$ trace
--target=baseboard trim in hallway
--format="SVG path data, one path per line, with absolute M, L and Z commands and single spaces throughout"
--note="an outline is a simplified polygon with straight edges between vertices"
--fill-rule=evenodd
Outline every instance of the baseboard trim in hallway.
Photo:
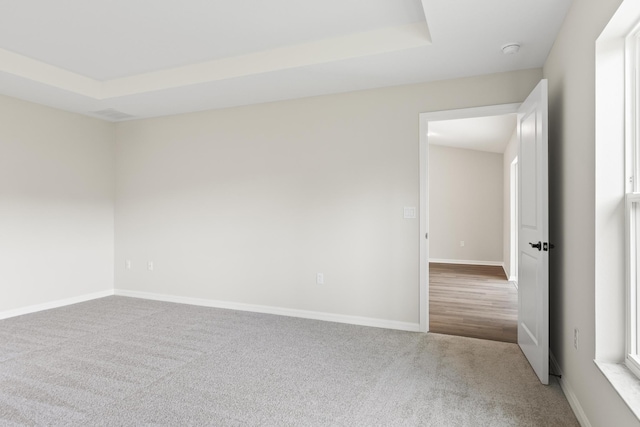
M 429 258 L 429 263 L 448 264 L 474 265 L 489 266 L 495 266 L 504 267 L 504 262 L 500 261 L 491 261 L 469 260 L 465 260 L 443 259 L 433 259 Z

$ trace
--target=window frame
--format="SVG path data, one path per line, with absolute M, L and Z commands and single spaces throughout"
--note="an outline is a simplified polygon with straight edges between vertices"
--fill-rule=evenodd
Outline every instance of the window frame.
M 640 21 L 629 33 L 625 40 L 625 179 L 625 242 L 626 286 L 626 306 L 625 327 L 626 343 L 624 363 L 631 372 L 640 378 L 640 291 L 639 287 L 640 267 L 640 195 L 640 134 Z
M 638 262 L 638 244 L 640 240 L 638 233 L 640 230 L 640 193 L 634 192 L 625 195 L 626 203 L 625 213 L 626 219 L 626 241 L 627 281 L 626 334 L 627 338 L 625 356 L 625 364 L 636 376 L 640 377 L 640 355 L 638 351 L 639 340 L 638 335 L 639 330 L 638 325 L 639 320 L 638 311 L 639 306 L 638 301 L 638 268 L 640 265 Z

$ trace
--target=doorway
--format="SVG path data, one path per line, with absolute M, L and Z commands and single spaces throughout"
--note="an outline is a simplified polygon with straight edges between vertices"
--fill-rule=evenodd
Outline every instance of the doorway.
M 507 279 L 511 271 L 510 249 L 511 159 L 517 150 L 516 113 L 483 117 L 430 121 L 428 132 L 429 154 L 429 221 L 431 236 L 429 240 L 430 252 L 430 323 L 432 332 L 515 343 L 517 342 L 517 290 Z
M 501 266 L 436 263 L 430 263 L 430 331 L 435 333 L 468 337 L 512 343 L 517 343 L 518 296 L 516 288 L 506 278 Z
M 422 165 L 429 165 L 429 139 L 435 137 L 433 130 L 437 122 L 509 115 L 514 115 L 517 111 L 520 104 L 506 104 L 500 105 L 458 110 L 443 111 L 432 113 L 425 113 L 420 115 L 420 160 Z M 435 258 L 430 253 L 430 241 L 432 236 L 427 235 L 431 218 L 428 211 L 429 203 L 429 172 L 427 167 L 421 167 L 421 182 L 420 189 L 422 214 L 420 224 L 421 234 L 425 238 L 421 240 L 420 251 L 420 319 L 421 331 L 431 331 L 429 317 L 429 260 Z M 500 233 L 505 236 L 509 233 L 509 239 L 499 257 L 497 265 L 499 274 L 503 263 L 511 266 L 511 253 L 510 221 L 505 221 L 505 227 L 510 227 Z M 456 246 L 463 247 L 467 246 L 467 242 L 463 239 L 453 239 Z M 510 205 L 503 207 L 505 211 L 502 218 L 511 218 Z M 510 168 L 507 166 L 505 179 L 510 181 Z M 462 258 L 461 261 L 474 261 L 470 258 Z M 509 186 L 506 191 L 509 196 L 511 195 Z M 495 270 L 489 274 L 496 275 Z M 506 279 L 510 277 L 508 270 Z
M 429 332 L 429 212 L 429 185 L 428 168 L 429 154 L 428 135 L 429 125 L 432 121 L 517 113 L 518 170 L 518 296 L 517 343 L 542 384 L 549 384 L 549 250 L 554 247 L 549 242 L 548 189 L 548 80 L 542 79 L 531 92 L 522 104 L 509 104 L 461 110 L 453 110 L 420 114 L 420 202 L 421 212 L 420 231 L 424 237 L 420 242 L 420 330 Z

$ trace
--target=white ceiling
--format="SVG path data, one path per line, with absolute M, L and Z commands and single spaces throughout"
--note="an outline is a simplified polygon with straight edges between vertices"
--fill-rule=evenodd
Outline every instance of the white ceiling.
M 429 144 L 496 153 L 503 153 L 516 128 L 516 120 L 517 116 L 515 113 L 505 115 L 436 121 L 429 121 L 428 136 Z
M 341 92 L 539 67 L 543 65 L 571 0 L 327 0 L 320 1 L 270 0 L 217 1 L 213 0 L 133 0 L 85 1 L 0 0 L 0 93 L 84 114 L 111 109 L 140 118 Z M 523 48 L 517 55 L 503 55 L 499 47 L 510 42 L 519 42 Z

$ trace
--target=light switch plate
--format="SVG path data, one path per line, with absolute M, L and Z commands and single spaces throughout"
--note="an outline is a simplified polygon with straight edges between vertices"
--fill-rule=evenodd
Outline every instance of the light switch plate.
M 404 218 L 407 219 L 415 219 L 416 217 L 416 207 L 404 207 Z

